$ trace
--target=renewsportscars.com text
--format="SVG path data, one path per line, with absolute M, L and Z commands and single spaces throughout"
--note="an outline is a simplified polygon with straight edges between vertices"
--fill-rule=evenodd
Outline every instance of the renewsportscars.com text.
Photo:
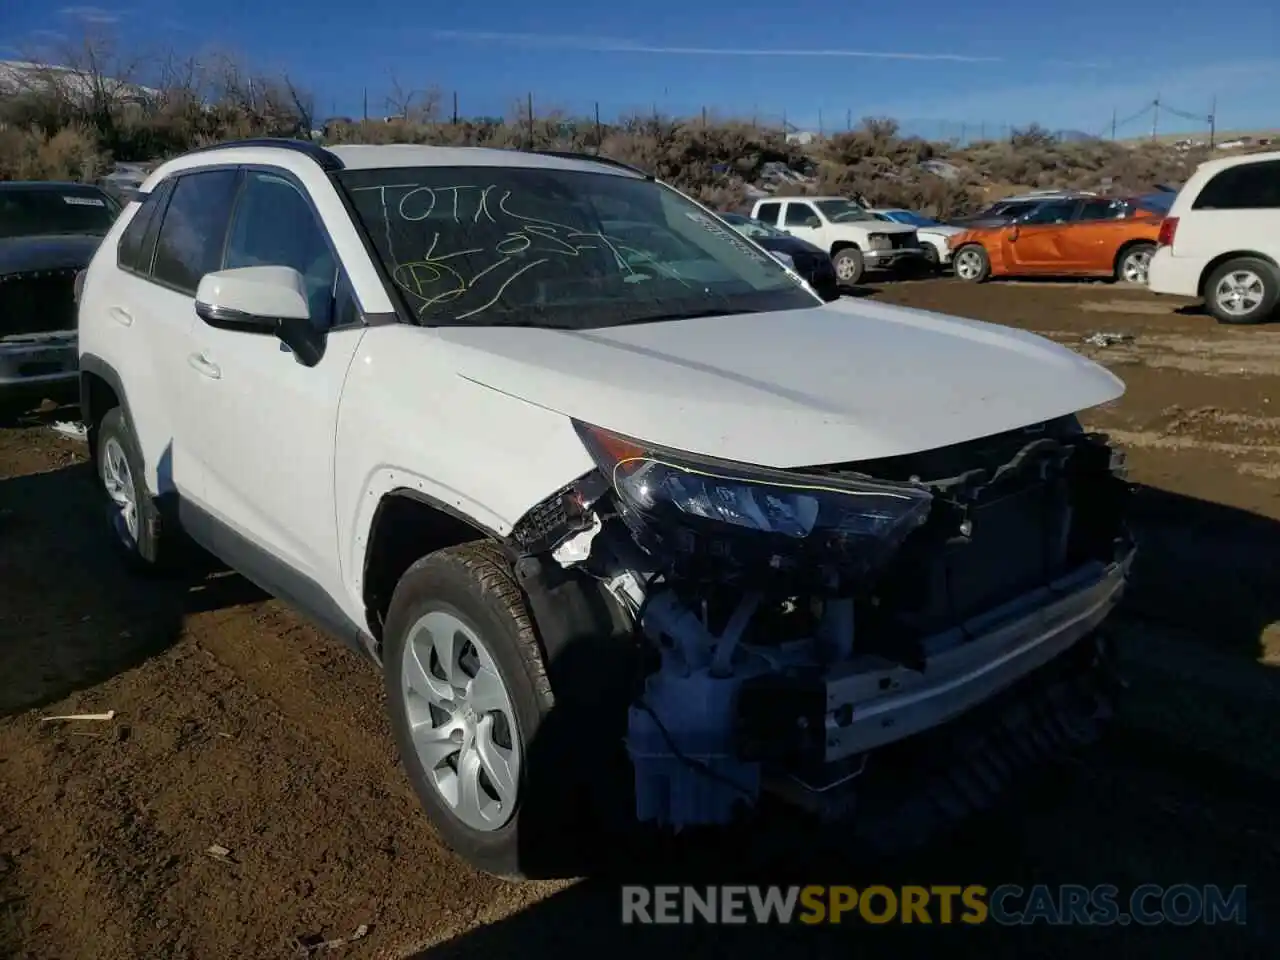
M 625 886 L 621 889 L 623 924 L 811 924 L 866 923 L 870 924 L 1063 925 L 1067 926 L 1234 924 L 1246 923 L 1247 889 L 1242 884 L 1228 889 L 1214 885 L 1140 885 L 1125 893 L 1115 885 L 1072 885 L 1001 886 L 963 885 L 907 886 L 811 886 L 773 887 L 749 886 Z

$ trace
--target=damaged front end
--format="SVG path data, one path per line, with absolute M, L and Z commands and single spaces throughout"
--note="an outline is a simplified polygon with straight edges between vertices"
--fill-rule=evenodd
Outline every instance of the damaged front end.
M 1121 596 L 1134 550 L 1124 519 L 1129 491 L 1121 458 L 1103 436 L 1084 432 L 1072 416 L 983 439 L 898 458 L 788 470 L 760 468 L 667 450 L 579 423 L 578 432 L 599 469 L 529 513 L 513 532 L 520 549 L 602 582 L 647 648 L 628 723 L 627 746 L 635 770 L 636 817 L 674 826 L 724 823 L 766 791 L 829 817 L 848 810 L 869 758 L 1012 696 L 1047 675 L 1068 662 L 1094 663 L 1099 626 Z

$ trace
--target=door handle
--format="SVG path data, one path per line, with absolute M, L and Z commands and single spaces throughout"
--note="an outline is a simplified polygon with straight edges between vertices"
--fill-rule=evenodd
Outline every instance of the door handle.
M 1009 230 L 1007 234 L 1007 238 L 1011 241 L 1017 241 L 1019 234 L 1019 229 L 1016 227 L 1014 227 Z
M 127 327 L 132 325 L 134 321 L 132 314 L 128 311 L 121 307 L 113 306 L 108 311 L 110 317 L 114 320 L 122 325 Z
M 219 366 L 208 359 L 204 354 L 198 353 L 194 353 L 187 356 L 188 364 L 198 373 L 207 378 L 216 380 L 221 378 L 221 371 Z

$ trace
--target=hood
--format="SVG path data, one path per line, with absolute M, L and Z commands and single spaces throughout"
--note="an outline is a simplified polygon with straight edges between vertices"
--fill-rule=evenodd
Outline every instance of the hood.
M 874 233 L 883 233 L 888 234 L 917 232 L 917 228 L 911 225 L 888 221 L 862 220 L 843 223 L 831 223 L 835 227 L 856 227 Z
M 36 270 L 77 269 L 86 267 L 103 238 L 93 235 L 68 234 L 64 235 L 42 235 L 0 238 L 0 275 Z
M 966 227 L 943 224 L 920 227 L 918 229 L 918 234 L 930 234 L 938 236 L 947 237 L 955 236 L 965 231 Z
M 663 446 L 764 466 L 795 467 L 871 459 L 921 451 L 979 438 L 1092 407 L 1122 396 L 1125 387 L 1117 377 L 1068 348 L 1015 329 L 901 307 L 849 300 L 800 310 L 697 319 L 579 331 L 520 328 L 438 328 L 432 331 L 455 351 L 454 367 L 463 378 L 554 411 Z
M 825 251 L 813 244 L 800 238 L 794 237 L 755 237 L 755 241 L 766 250 L 794 254 L 798 253 L 802 254 L 826 256 Z

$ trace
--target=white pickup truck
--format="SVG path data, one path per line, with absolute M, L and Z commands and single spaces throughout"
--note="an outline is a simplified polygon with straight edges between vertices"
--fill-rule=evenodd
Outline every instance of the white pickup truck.
M 915 227 L 904 224 L 885 222 L 863 206 L 846 198 L 828 196 L 758 200 L 753 207 L 751 216 L 816 245 L 830 254 L 841 286 L 852 286 L 860 280 L 865 269 L 921 268 L 927 264 Z

